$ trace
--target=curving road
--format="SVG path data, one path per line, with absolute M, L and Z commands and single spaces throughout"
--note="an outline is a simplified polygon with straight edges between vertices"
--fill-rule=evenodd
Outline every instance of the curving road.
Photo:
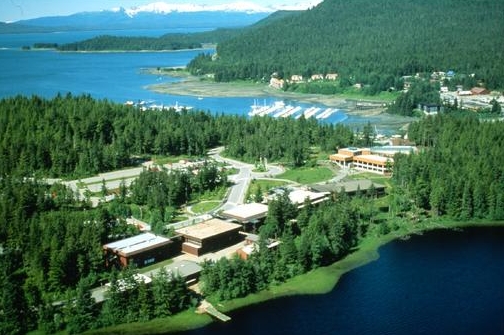
M 253 172 L 254 168 L 254 165 L 223 157 L 219 154 L 224 150 L 224 147 L 213 149 L 207 154 L 217 162 L 223 162 L 230 165 L 235 168 L 239 169 L 238 174 L 230 176 L 229 180 L 234 183 L 229 192 L 226 201 L 218 210 L 227 210 L 244 203 L 246 193 L 251 180 L 255 178 L 262 178 L 268 176 L 272 176 L 280 174 L 284 172 L 284 169 L 275 165 L 268 165 L 268 171 L 264 172 Z

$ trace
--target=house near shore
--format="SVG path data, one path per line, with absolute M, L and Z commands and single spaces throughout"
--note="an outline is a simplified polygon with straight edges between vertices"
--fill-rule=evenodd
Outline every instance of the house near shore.
M 311 76 L 311 80 L 314 81 L 323 80 L 324 78 L 323 74 L 314 74 Z
M 270 80 L 270 82 L 269 86 L 276 89 L 282 89 L 284 87 L 285 81 L 282 79 L 272 77 Z
M 260 237 L 255 234 L 246 234 L 245 241 L 245 246 L 244 246 L 236 251 L 237 255 L 244 260 L 246 260 L 255 252 L 259 251 L 259 245 Z M 268 239 L 266 246 L 269 250 L 275 249 L 279 246 L 281 242 L 277 240 L 272 239 Z
M 303 77 L 302 75 L 298 75 L 296 74 L 291 76 L 291 82 L 296 83 L 298 83 L 303 81 Z

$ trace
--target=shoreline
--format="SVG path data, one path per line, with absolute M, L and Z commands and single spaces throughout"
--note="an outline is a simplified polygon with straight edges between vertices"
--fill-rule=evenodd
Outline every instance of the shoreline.
M 406 238 L 412 235 L 421 235 L 425 232 L 442 229 L 453 230 L 472 227 L 504 227 L 504 221 L 472 221 L 464 222 L 436 220 L 432 219 L 423 223 L 413 223 L 409 222 L 398 230 L 382 236 L 374 236 L 368 237 L 362 241 L 356 250 L 337 262 L 325 267 L 318 268 L 309 272 L 290 279 L 286 282 L 263 291 L 255 293 L 245 297 L 222 302 L 210 302 L 219 307 L 219 310 L 225 313 L 272 300 L 297 295 L 313 295 L 326 294 L 335 289 L 341 277 L 346 273 L 379 259 L 379 248 L 393 241 Z M 168 318 L 157 319 L 144 323 L 135 323 L 119 325 L 114 327 L 104 328 L 86 332 L 86 334 L 110 334 L 119 332 L 124 335 L 135 334 L 150 334 L 154 333 L 173 334 L 178 332 L 198 329 L 217 321 L 205 314 L 197 314 L 194 308 Z
M 384 111 L 387 101 L 352 94 L 342 95 L 304 94 L 284 91 L 272 88 L 268 84 L 246 81 L 226 82 L 222 83 L 202 79 L 178 68 L 172 68 L 168 70 L 164 68 L 157 69 L 145 68 L 143 72 L 151 75 L 175 77 L 181 79 L 176 82 L 147 85 L 145 89 L 161 94 L 166 94 L 178 96 L 213 97 L 233 98 L 231 97 L 258 99 L 271 97 L 281 100 L 291 100 L 309 104 L 319 104 L 331 108 L 343 110 L 346 115 L 351 118 L 346 124 L 352 128 L 359 129 L 367 121 L 388 133 L 399 133 L 408 127 L 411 122 L 419 119 L 415 117 L 408 117 L 389 114 Z M 357 103 L 365 104 L 367 108 L 358 108 Z
M 381 99 L 374 99 L 369 97 L 363 98 L 361 96 L 341 95 L 307 94 L 288 92 L 273 88 L 264 83 L 257 83 L 245 81 L 225 82 L 216 82 L 199 78 L 177 68 L 169 68 L 174 71 L 167 71 L 163 69 L 154 69 L 142 69 L 146 73 L 161 76 L 169 76 L 182 79 L 177 82 L 147 85 L 147 89 L 157 93 L 184 96 L 217 97 L 253 97 L 257 98 L 266 97 L 276 97 L 280 99 L 289 99 L 307 103 L 315 103 L 322 104 L 328 107 L 338 108 L 347 110 L 350 115 L 375 115 L 384 112 L 384 106 L 388 101 Z M 357 110 L 353 106 L 358 101 L 374 104 L 373 108 Z
M 120 50 L 122 49 L 114 50 L 60 50 L 55 48 L 46 50 L 53 50 L 57 52 L 64 53 L 168 53 L 172 52 L 174 53 L 179 52 L 196 51 L 200 51 L 209 50 L 206 48 L 183 49 L 173 49 L 151 50 L 146 49 L 144 50 Z M 34 51 L 43 49 L 32 49 Z

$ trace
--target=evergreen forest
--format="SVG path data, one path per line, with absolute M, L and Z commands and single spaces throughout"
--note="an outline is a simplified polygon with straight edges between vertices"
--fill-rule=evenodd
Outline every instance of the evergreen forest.
M 85 96 L 68 95 L 50 98 L 19 96 L 0 100 L 0 287 L 0 334 L 22 334 L 36 329 L 48 334 L 64 330 L 71 334 L 126 322 L 145 321 L 174 314 L 195 306 L 199 298 L 181 280 L 160 272 L 149 286 L 135 280 L 137 269 L 130 268 L 120 271 L 105 266 L 102 250 L 103 244 L 137 234 L 138 230 L 125 222 L 132 205 L 144 204 L 160 217 L 169 216 L 194 194 L 224 186 L 226 179 L 211 162 L 204 163 L 201 174 L 145 170 L 129 189 L 121 188 L 116 199 L 93 208 L 61 184 L 47 185 L 42 178 L 51 177 L 77 178 L 133 165 L 154 155 L 172 156 L 181 154 L 204 158 L 208 149 L 223 145 L 229 157 L 255 163 L 263 157 L 294 167 L 312 164 L 310 153 L 313 146 L 330 153 L 339 147 L 364 144 L 346 126 L 321 124 L 305 119 L 246 118 L 237 116 L 213 115 L 200 111 L 147 111 Z M 447 218 L 454 221 L 504 220 L 504 123 L 479 120 L 475 115 L 454 108 L 445 114 L 421 119 L 410 125 L 409 136 L 420 148 L 418 154 L 407 155 L 397 154 L 387 196 L 379 205 L 373 191 L 350 198 L 343 193 L 333 193 L 327 203 L 315 206 L 307 200 L 301 210 L 293 205 L 285 193 L 268 203 L 268 215 L 259 230 L 260 246 L 248 261 L 234 258 L 204 263 L 200 286 L 205 295 L 220 300 L 242 297 L 285 281 L 289 278 L 337 261 L 358 247 L 360 241 L 370 234 L 385 235 L 403 225 L 414 225 L 420 220 Z M 89 290 L 106 282 L 111 283 L 107 298 L 102 304 L 94 304 Z M 273 238 L 283 242 L 276 251 L 266 246 Z
M 273 73 L 287 80 L 293 75 L 302 75 L 305 79 L 314 74 L 338 73 L 340 77 L 339 87 L 343 88 L 359 83 L 373 87 L 372 92 L 384 91 L 397 85 L 397 81 L 401 76 L 452 70 L 461 74 L 475 74 L 476 79 L 482 81 L 488 89 L 504 88 L 504 45 L 499 42 L 504 32 L 504 5 L 503 1 L 437 0 L 416 1 L 412 0 L 358 0 L 354 1 L 326 0 L 314 8 L 284 17 L 269 24 L 244 31 L 240 35 L 220 43 L 217 47 L 216 56 L 201 55 L 188 65 L 194 74 L 214 73 L 216 81 L 227 81 L 247 79 L 268 81 Z

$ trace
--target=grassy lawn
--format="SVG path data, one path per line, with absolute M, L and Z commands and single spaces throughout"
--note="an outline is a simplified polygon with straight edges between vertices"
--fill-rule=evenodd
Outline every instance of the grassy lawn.
M 110 335 L 114 334 L 133 335 L 161 334 L 176 333 L 202 327 L 211 323 L 214 320 L 206 314 L 196 314 L 194 310 L 188 310 L 170 317 L 156 319 L 146 322 L 140 322 L 130 323 L 86 332 L 83 334 L 91 334 L 96 335 L 105 334 Z
M 371 96 L 369 95 L 363 94 L 361 90 L 353 89 L 345 92 L 339 95 L 348 99 L 357 99 L 367 101 L 384 101 L 391 102 L 395 100 L 401 94 L 398 92 L 390 92 L 384 91 L 379 93 L 379 94 Z
M 195 196 L 195 200 L 190 202 L 195 204 L 199 202 L 206 201 L 219 201 L 223 200 L 228 190 L 228 188 L 224 186 L 223 186 L 211 191 L 206 191 L 205 193 L 201 194 L 197 194 L 193 195 Z
M 213 201 L 208 201 L 200 202 L 192 206 L 191 207 L 192 212 L 196 214 L 203 214 L 209 212 L 218 207 L 221 203 L 221 201 L 215 200 Z
M 333 172 L 329 168 L 325 167 L 313 167 L 311 168 L 301 168 L 288 170 L 282 174 L 278 175 L 277 178 L 291 180 L 298 183 L 303 184 L 309 184 L 313 183 L 322 182 L 329 179 L 333 177 Z
M 383 176 L 378 174 L 366 172 L 357 172 L 359 173 L 352 174 L 347 176 L 348 179 L 355 180 L 360 180 L 364 179 L 371 180 L 372 182 L 384 185 L 389 186 L 390 182 L 390 177 L 386 176 Z
M 285 181 L 269 180 L 254 179 L 250 184 L 245 198 L 250 199 L 252 194 L 253 195 L 257 192 L 258 187 L 259 188 L 261 189 L 263 194 L 268 192 L 270 189 L 278 187 L 287 185 L 289 183 Z

